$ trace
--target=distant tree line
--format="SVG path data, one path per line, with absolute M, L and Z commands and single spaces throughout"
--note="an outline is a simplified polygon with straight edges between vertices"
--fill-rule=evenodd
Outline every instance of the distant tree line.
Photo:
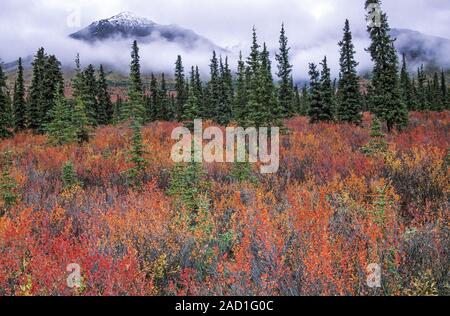
M 52 143 L 59 144 L 75 141 L 86 142 L 92 129 L 98 126 L 132 120 L 135 130 L 144 123 L 163 120 L 184 122 L 188 127 L 195 118 L 209 119 L 223 126 L 233 122 L 241 126 L 282 126 L 284 120 L 299 115 L 309 115 L 311 123 L 326 122 L 361 123 L 363 111 L 371 111 L 390 131 L 396 128 L 400 130 L 408 125 L 408 111 L 427 110 L 439 111 L 450 109 L 450 99 L 444 72 L 435 74 L 431 79 L 427 77 L 422 66 L 418 71 L 416 78 L 411 78 L 404 55 L 400 71 L 398 56 L 390 30 L 387 15 L 382 12 L 381 25 L 368 27 L 371 43 L 368 49 L 374 65 L 368 91 L 363 93 L 357 71 L 358 63 L 355 58 L 355 52 L 349 20 L 345 21 L 342 39 L 339 43 L 340 59 L 339 78 L 333 80 L 326 55 L 319 66 L 313 63 L 309 65 L 310 83 L 300 88 L 294 82 L 290 60 L 290 49 L 284 24 L 280 31 L 279 49 L 275 56 L 277 70 L 272 72 L 272 63 L 266 43 L 260 44 L 254 27 L 250 54 L 245 60 L 241 54 L 234 73 L 228 59 L 212 52 L 208 81 L 202 80 L 198 66 L 192 66 L 188 71 L 184 67 L 182 57 L 178 56 L 175 64 L 174 91 L 169 92 L 165 74 L 158 76 L 152 74 L 148 92 L 144 87 L 141 75 L 138 42 L 133 42 L 128 95 L 124 98 L 118 96 L 116 102 L 112 103 L 104 68 L 101 64 L 98 70 L 92 64 L 81 70 L 79 55 L 76 59 L 74 76 L 71 83 L 73 98 L 69 99 L 64 96 L 65 85 L 60 63 L 54 55 L 46 55 L 44 48 L 40 48 L 34 57 L 31 85 L 26 92 L 22 59 L 18 59 L 18 71 L 12 94 L 6 88 L 6 79 L 0 64 L 0 137 L 8 137 L 15 131 L 30 129 L 38 133 L 49 133 Z M 366 0 L 366 9 L 371 3 L 380 4 L 380 0 Z

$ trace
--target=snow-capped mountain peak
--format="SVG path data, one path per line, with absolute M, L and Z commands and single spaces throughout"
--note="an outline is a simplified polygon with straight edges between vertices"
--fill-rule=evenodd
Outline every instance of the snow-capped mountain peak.
M 123 12 L 112 17 L 94 22 L 87 27 L 75 33 L 70 35 L 71 38 L 91 43 L 109 40 L 126 40 L 135 39 L 141 42 L 148 43 L 158 41 L 164 41 L 178 44 L 183 47 L 189 49 L 193 49 L 197 47 L 201 47 L 210 49 L 223 50 L 207 39 L 190 30 L 174 25 L 161 25 L 156 23 L 149 19 L 137 16 L 131 12 Z
M 152 21 L 146 18 L 140 17 L 131 12 L 127 11 L 126 11 L 107 19 L 106 19 L 102 21 L 107 21 L 110 23 L 118 25 L 127 25 L 131 27 L 142 26 L 147 26 L 156 24 Z

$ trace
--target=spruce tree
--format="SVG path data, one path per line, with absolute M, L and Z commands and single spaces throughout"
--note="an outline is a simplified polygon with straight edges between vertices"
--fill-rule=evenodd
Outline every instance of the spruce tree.
M 280 117 L 285 118 L 290 117 L 294 115 L 296 111 L 293 107 L 294 101 L 293 103 L 294 93 L 293 86 L 291 78 L 292 70 L 293 66 L 290 64 L 289 57 L 290 48 L 288 44 L 288 39 L 286 35 L 284 24 L 282 24 L 279 41 L 280 45 L 279 51 L 276 55 L 276 60 L 278 63 L 278 70 L 277 75 L 279 78 L 278 101 L 279 106 L 280 110 Z
M 111 96 L 108 90 L 108 86 L 104 70 L 103 65 L 100 65 L 98 78 L 97 85 L 97 117 L 96 117 L 98 125 L 106 125 L 112 123 L 113 113 L 114 111 L 111 99 Z
M 167 85 L 166 82 L 165 75 L 166 74 L 162 73 L 160 89 L 159 88 L 160 97 L 159 97 L 161 104 L 161 115 L 160 119 L 162 120 L 171 121 L 175 119 L 174 114 L 172 110 L 170 99 L 168 93 Z
M 57 89 L 55 97 L 55 104 L 49 114 L 50 122 L 46 125 L 45 129 L 49 136 L 50 142 L 53 145 L 60 145 L 72 142 L 76 140 L 77 138 L 76 128 L 72 125 L 72 114 L 63 95 Z
M 0 138 L 9 137 L 11 133 L 8 128 L 10 122 L 9 117 L 10 113 L 9 106 L 10 106 L 9 102 L 9 98 L 7 92 L 6 79 L 7 79 L 3 71 L 2 65 L 0 62 Z
M 349 21 L 345 20 L 343 41 L 339 42 L 340 50 L 340 76 L 338 94 L 337 116 L 339 121 L 359 125 L 362 121 L 361 97 L 359 89 L 359 79 L 357 75 L 357 68 L 358 64 L 355 59 L 355 51 L 352 39 L 352 35 L 350 28 Z
M 146 103 L 146 112 L 147 120 L 151 122 L 155 121 L 161 118 L 162 114 L 160 100 L 159 101 L 160 96 L 158 84 L 158 82 L 154 74 L 152 72 L 151 76 L 150 87 L 150 92 L 149 97 Z
M 265 42 L 263 45 L 263 49 L 261 53 L 261 64 L 260 71 L 258 76 L 259 82 L 259 103 L 261 106 L 262 115 L 260 116 L 263 118 L 261 122 L 264 125 L 257 125 L 260 126 L 275 126 L 282 127 L 283 111 L 279 106 L 279 104 L 276 95 L 276 91 L 272 74 L 270 56 Z
M 90 135 L 89 120 L 84 103 L 82 97 L 78 97 L 75 99 L 75 103 L 72 116 L 72 125 L 75 130 L 76 138 L 79 144 L 81 144 L 89 141 Z
M 231 118 L 232 105 L 234 92 L 231 70 L 230 70 L 228 62 L 228 58 L 225 58 L 225 64 L 220 56 L 219 69 L 220 73 L 219 84 L 219 107 L 216 113 L 215 121 L 222 125 L 226 125 L 230 122 Z
M 445 110 L 449 110 L 450 106 L 450 97 L 448 91 L 448 87 L 447 85 L 444 71 L 442 69 L 441 76 L 440 87 L 440 91 L 443 108 Z
M 129 99 L 124 108 L 123 115 L 125 120 L 130 120 L 134 123 L 135 119 L 140 124 L 144 123 L 145 117 L 144 94 L 144 89 L 141 76 L 140 64 L 139 49 L 136 41 L 133 42 L 131 57 L 132 59 L 130 69 L 129 86 L 129 90 L 128 95 Z
M 203 85 L 200 74 L 199 68 L 197 65 L 195 68 L 194 85 L 193 83 L 194 89 L 194 93 L 196 97 L 199 101 L 200 103 L 203 99 Z
M 324 121 L 328 122 L 333 121 L 334 117 L 334 94 L 333 87 L 331 79 L 331 72 L 327 62 L 327 57 L 325 57 L 321 63 L 322 68 L 321 72 L 320 85 L 320 91 L 322 104 L 321 105 L 321 110 L 319 114 L 319 121 Z
M 63 166 L 61 179 L 62 179 L 64 190 L 70 190 L 79 185 L 81 183 L 80 182 L 75 171 L 73 163 L 69 161 Z
M 118 124 L 122 119 L 122 117 L 123 101 L 120 95 L 117 95 L 116 100 L 116 102 L 114 102 L 114 106 L 112 122 L 114 124 Z
M 372 92 L 370 98 L 371 108 L 380 120 L 386 122 L 389 133 L 395 127 L 400 130 L 408 125 L 408 114 L 406 106 L 402 99 L 399 82 L 398 69 L 398 61 L 397 52 L 394 46 L 394 41 L 390 35 L 390 29 L 386 13 L 382 12 L 380 19 L 380 25 L 369 25 L 368 30 L 371 40 L 371 44 L 368 50 L 374 63 L 372 83 Z M 371 4 L 381 5 L 380 0 L 366 0 L 366 9 Z
M 431 97 L 432 101 L 431 105 L 430 110 L 435 111 L 442 111 L 444 108 L 442 101 L 441 84 L 439 74 L 435 71 L 433 78 L 431 90 L 432 90 L 432 95 Z
M 414 111 L 416 108 L 416 106 L 414 102 L 414 98 L 413 94 L 414 94 L 413 88 L 410 76 L 409 75 L 406 58 L 406 56 L 403 52 L 402 59 L 402 64 L 400 77 L 400 81 L 401 89 L 403 100 L 407 106 L 410 111 Z
M 190 129 L 192 130 L 194 126 L 194 120 L 200 118 L 200 112 L 199 101 L 196 96 L 195 93 L 195 89 L 194 89 L 191 84 L 189 91 L 188 89 L 188 98 L 184 107 L 182 121 L 183 121 L 185 126 Z
M 83 81 L 81 95 L 86 111 L 90 125 L 95 126 L 99 125 L 98 119 L 102 114 L 98 105 L 97 94 L 97 80 L 95 74 L 95 68 L 91 63 L 83 72 Z
M 245 125 L 245 122 L 247 113 L 246 109 L 248 99 L 247 96 L 246 77 L 246 72 L 245 63 L 242 58 L 242 52 L 240 52 L 237 71 L 236 88 L 236 93 L 233 108 L 233 118 L 240 126 Z
M 309 64 L 310 88 L 310 105 L 308 113 L 311 123 L 317 123 L 322 121 L 323 103 L 321 91 L 320 74 L 318 70 L 317 71 L 317 66 L 313 63 Z
M 45 125 L 49 123 L 50 119 L 49 114 L 50 110 L 54 107 L 55 101 L 54 99 L 57 94 L 64 94 L 64 81 L 61 68 L 61 64 L 54 55 L 50 55 L 45 57 L 44 80 L 42 87 L 42 97 L 43 99 L 40 108 L 41 122 L 38 128 L 38 132 L 45 133 Z
M 215 51 L 214 50 L 210 65 L 210 80 L 208 84 L 208 102 L 207 117 L 216 121 L 220 120 L 222 108 L 223 107 L 222 100 L 221 82 L 220 69 L 220 65 Z
M 428 108 L 429 108 L 429 106 L 427 96 L 427 89 L 426 85 L 427 81 L 426 75 L 424 70 L 424 66 L 422 65 L 419 69 L 418 67 L 417 76 L 417 92 L 418 96 L 417 99 L 418 103 L 417 110 L 424 110 Z
M 40 127 L 43 122 L 42 107 L 43 102 L 44 104 L 44 97 L 43 93 L 44 89 L 44 82 L 46 62 L 46 57 L 45 53 L 44 48 L 40 48 L 34 58 L 32 65 L 33 69 L 32 74 L 33 72 L 29 95 L 29 103 L 27 116 L 29 120 L 29 128 L 36 130 Z
M 307 116 L 310 108 L 310 96 L 308 90 L 307 84 L 304 84 L 301 95 L 301 107 L 299 111 L 299 114 L 303 116 Z
M 15 85 L 13 101 L 14 119 L 14 124 L 16 131 L 20 131 L 25 129 L 27 125 L 26 112 L 25 88 L 22 58 L 19 58 L 18 63 L 18 73 Z
M 79 54 L 76 55 L 75 64 L 75 75 L 72 80 L 72 84 L 73 96 L 75 98 L 81 97 L 83 88 L 83 74 L 81 69 L 80 56 Z
M 382 154 L 386 153 L 387 149 L 388 149 L 388 145 L 385 139 L 385 136 L 382 131 L 382 127 L 381 123 L 378 118 L 374 117 L 372 121 L 371 131 L 370 136 L 370 140 L 367 146 L 363 147 L 362 150 L 364 154 L 371 155 Z
M 175 89 L 177 94 L 176 97 L 176 106 L 174 109 L 174 113 L 177 118 L 181 118 L 182 114 L 182 110 L 186 101 L 187 97 L 186 85 L 186 81 L 183 64 L 182 59 L 180 55 L 178 55 L 177 60 L 175 64 Z
M 145 174 L 147 163 L 144 157 L 145 151 L 141 129 L 141 125 L 138 119 L 134 119 L 131 126 L 133 134 L 131 140 L 131 149 L 129 153 L 130 157 L 127 161 L 132 164 L 131 168 L 127 170 L 127 175 L 131 185 L 139 189 L 145 179 Z

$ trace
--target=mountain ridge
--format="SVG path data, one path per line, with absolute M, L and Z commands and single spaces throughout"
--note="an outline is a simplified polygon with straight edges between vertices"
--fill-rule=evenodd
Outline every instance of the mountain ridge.
M 172 43 L 178 44 L 184 48 L 190 50 L 200 47 L 210 49 L 225 50 L 219 47 L 210 40 L 198 34 L 191 30 L 179 26 L 175 24 L 165 25 L 158 24 L 147 18 L 140 17 L 130 12 L 123 12 L 119 14 L 106 19 L 102 19 L 94 22 L 79 31 L 69 35 L 70 38 L 90 43 L 100 42 L 110 40 L 117 40 L 134 39 L 142 43 L 150 43 L 162 40 Z

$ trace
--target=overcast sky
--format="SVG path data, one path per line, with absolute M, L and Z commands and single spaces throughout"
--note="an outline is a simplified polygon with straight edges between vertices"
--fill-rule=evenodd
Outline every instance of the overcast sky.
M 109 17 L 124 11 L 130 11 L 161 24 L 176 24 L 194 31 L 210 39 L 218 45 L 229 49 L 236 54 L 239 49 L 246 51 L 249 44 L 252 25 L 256 26 L 261 41 L 266 41 L 271 49 L 277 49 L 280 24 L 285 22 L 290 43 L 294 48 L 292 57 L 297 77 L 304 77 L 307 63 L 312 61 L 317 62 L 326 54 L 330 56 L 332 66 L 337 66 L 337 42 L 340 38 L 345 18 L 349 18 L 354 35 L 361 67 L 365 67 L 369 62 L 367 54 L 363 49 L 367 45 L 364 15 L 364 0 L 226 0 L 222 1 L 206 0 L 153 0 L 149 1 L 129 0 L 1 0 L 0 8 L 0 58 L 4 61 L 11 61 L 18 57 L 33 54 L 39 46 L 44 46 L 64 62 L 72 60 L 78 50 L 84 59 L 94 63 L 108 57 L 110 62 L 127 63 L 129 54 L 126 46 L 93 48 L 67 39 L 67 35 L 74 32 L 96 20 Z M 450 38 L 450 0 L 383 0 L 383 9 L 389 14 L 391 27 L 412 29 L 431 35 Z M 205 68 L 209 58 L 206 52 L 183 52 L 181 48 L 171 45 L 154 45 L 142 48 L 143 66 L 162 70 L 171 67 L 178 53 L 185 55 L 186 64 L 196 63 Z M 80 26 L 69 23 L 77 20 L 69 18 L 80 12 Z

